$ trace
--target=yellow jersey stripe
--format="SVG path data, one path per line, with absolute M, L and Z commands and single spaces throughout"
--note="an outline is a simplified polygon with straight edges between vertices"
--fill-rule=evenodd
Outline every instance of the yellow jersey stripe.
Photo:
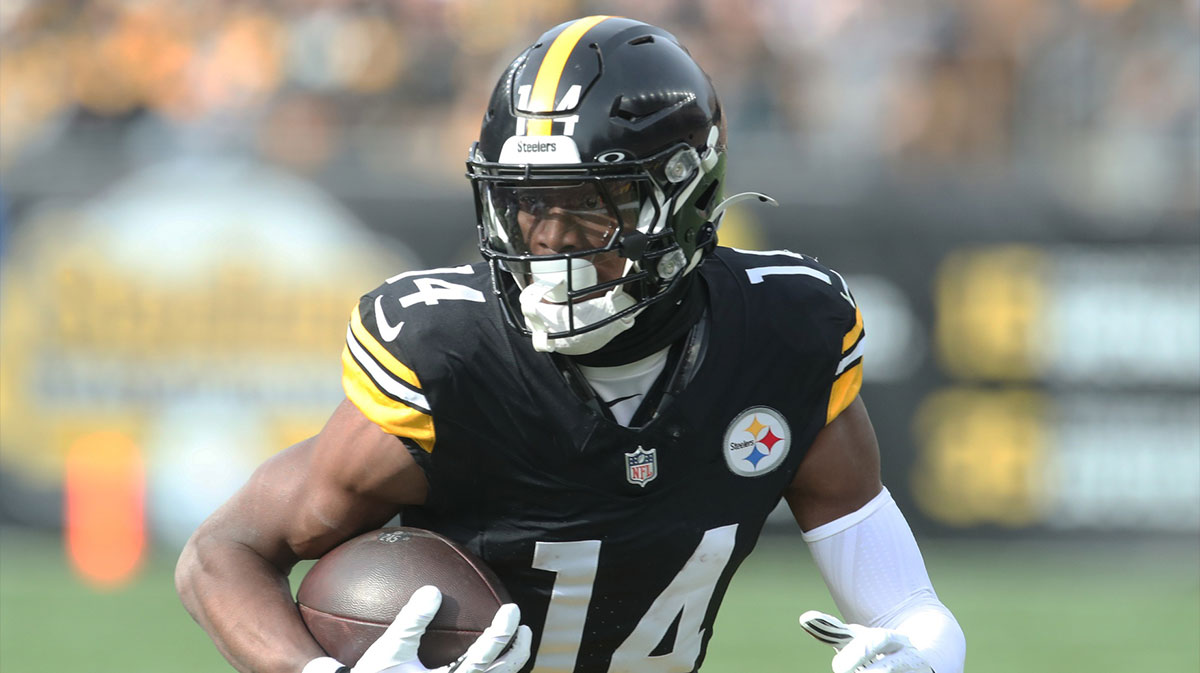
M 382 392 L 372 379 L 360 366 L 347 345 L 342 352 L 343 374 L 343 387 L 349 400 L 369 419 L 389 434 L 412 439 L 426 452 L 432 452 L 436 437 L 432 416 L 396 401 Z
M 829 400 L 826 425 L 833 421 L 837 416 L 849 406 L 858 395 L 862 387 L 863 367 L 861 360 L 860 362 L 846 371 L 834 381 Z
M 350 321 L 350 330 L 353 335 L 376 360 L 389 372 L 420 391 L 420 384 L 416 375 L 412 370 L 397 359 L 367 331 L 362 322 L 360 312 L 356 306 L 352 313 Z
M 555 99 L 561 75 L 572 52 L 585 33 L 599 23 L 611 17 L 603 15 L 580 18 L 568 26 L 556 37 L 547 52 L 540 66 L 534 82 L 530 98 L 529 110 L 537 112 L 553 112 L 555 108 Z M 546 136 L 551 134 L 552 119 L 530 119 L 527 124 L 527 136 Z
M 368 375 L 378 389 L 392 397 L 423 413 L 431 413 L 429 402 L 420 389 L 410 385 L 396 378 L 369 355 L 348 326 L 346 336 L 346 346 L 350 354 L 364 373 Z
M 856 307 L 856 321 L 853 327 L 843 338 L 842 352 L 845 353 L 854 345 L 863 331 L 863 319 L 861 314 L 861 310 Z

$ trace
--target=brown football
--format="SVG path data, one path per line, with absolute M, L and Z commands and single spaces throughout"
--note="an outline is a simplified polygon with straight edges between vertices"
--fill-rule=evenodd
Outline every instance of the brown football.
M 407 527 L 392 527 L 369 532 L 341 544 L 320 558 L 303 578 L 297 593 L 297 603 L 308 629 L 330 656 L 351 667 L 383 632 L 417 589 L 428 584 L 440 588 L 444 602 L 423 636 L 418 655 L 424 666 L 435 668 L 455 661 L 490 623 L 500 605 L 511 601 L 500 581 L 482 561 L 457 544 L 431 531 Z

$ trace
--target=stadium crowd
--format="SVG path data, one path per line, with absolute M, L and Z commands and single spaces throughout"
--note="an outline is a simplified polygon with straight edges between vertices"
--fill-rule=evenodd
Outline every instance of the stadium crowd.
M 850 169 L 881 171 L 894 178 L 929 173 L 979 172 L 983 177 L 1025 175 L 1032 181 L 1063 175 L 1075 205 L 1102 209 L 1160 209 L 1177 215 L 1198 210 L 1200 109 L 1200 3 L 1195 0 L 931 0 L 720 0 L 659 2 L 563 0 L 512 3 L 501 0 L 277 1 L 180 3 L 163 0 L 8 0 L 0 11 L 0 143 L 0 169 L 8 176 L 66 148 L 135 157 L 135 163 L 190 151 L 248 152 L 312 177 L 370 174 L 388 181 L 414 177 L 457 186 L 465 147 L 476 134 L 482 96 L 503 65 L 537 27 L 589 13 L 625 14 L 673 28 L 711 73 L 726 102 L 735 138 L 762 136 Z

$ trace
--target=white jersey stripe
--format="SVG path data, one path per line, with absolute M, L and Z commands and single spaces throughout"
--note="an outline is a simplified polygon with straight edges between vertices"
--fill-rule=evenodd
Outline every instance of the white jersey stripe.
M 842 374 L 850 364 L 861 357 L 864 349 L 865 339 L 865 334 L 857 343 L 854 347 L 840 362 L 835 372 L 835 376 Z
M 412 389 L 404 382 L 395 378 L 375 361 L 358 342 L 352 331 L 348 327 L 347 334 L 347 346 L 358 364 L 372 379 L 379 388 L 425 414 L 430 414 L 429 403 L 424 395 Z

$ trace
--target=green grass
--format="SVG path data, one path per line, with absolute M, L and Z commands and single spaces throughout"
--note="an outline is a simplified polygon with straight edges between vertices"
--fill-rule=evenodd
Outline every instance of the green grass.
M 927 563 L 940 597 L 955 613 L 966 634 L 968 643 L 967 671 L 971 673 L 1139 673 L 1145 671 L 1200 672 L 1200 549 L 1196 542 L 1119 544 L 1114 541 L 1100 544 L 963 542 L 923 545 Z M 770 671 L 812 673 L 828 671 L 832 650 L 801 634 L 794 620 L 805 608 L 831 611 L 832 604 L 802 543 L 774 540 L 757 550 L 733 582 L 720 616 L 705 670 L 720 673 Z
M 173 582 L 173 558 L 151 557 L 137 580 L 114 591 L 96 591 L 72 574 L 60 543 L 52 536 L 19 533 L 6 529 L 0 532 L 0 673 L 197 673 L 232 671 L 183 609 L 175 594 Z
M 926 543 L 927 561 L 942 599 L 956 612 L 967 633 L 969 673 L 1055 672 L 1126 673 L 1143 671 L 1200 672 L 1200 551 L 1195 543 L 1150 544 L 982 543 Z M 113 592 L 96 591 L 72 576 L 54 537 L 7 530 L 0 532 L 0 673 L 217 673 L 231 670 L 180 606 L 172 589 L 172 555 L 164 553 L 149 559 L 139 580 Z M 746 562 L 727 595 L 704 670 L 710 673 L 821 673 L 828 670 L 832 651 L 803 634 L 794 620 L 805 609 L 833 609 L 804 546 L 795 539 L 770 539 Z

